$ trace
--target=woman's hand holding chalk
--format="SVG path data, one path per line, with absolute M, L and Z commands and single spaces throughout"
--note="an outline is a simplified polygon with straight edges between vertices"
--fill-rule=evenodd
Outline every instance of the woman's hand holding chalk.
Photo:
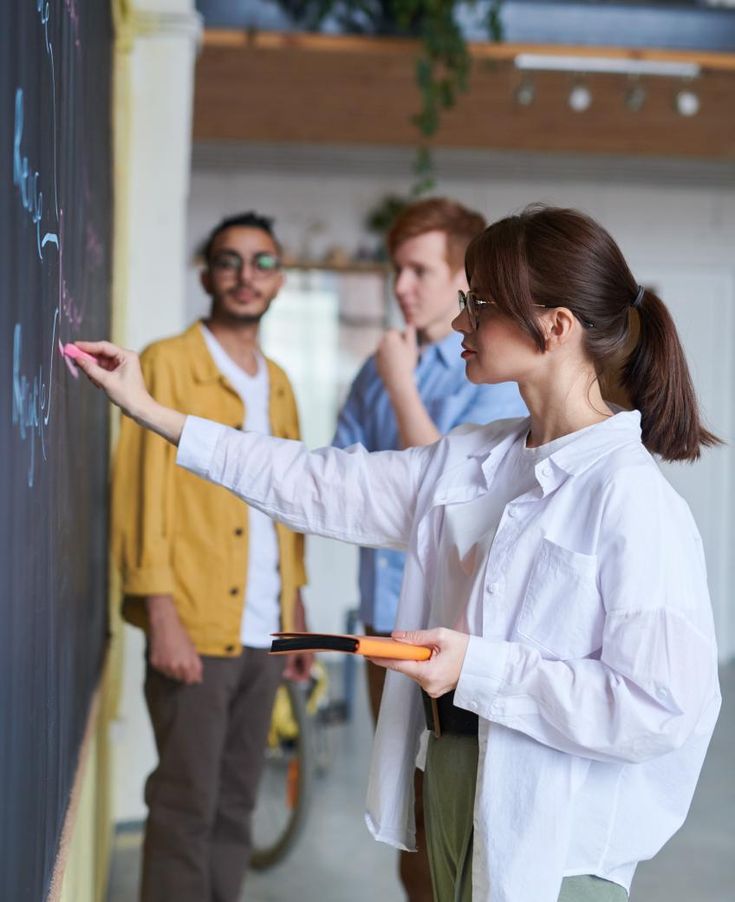
M 99 364 L 98 359 L 91 354 L 84 351 L 75 344 L 73 343 L 68 343 L 62 347 L 62 352 L 65 356 L 70 358 L 75 361 L 82 359 L 86 359 L 96 364 Z
M 177 445 L 185 422 L 185 415 L 164 407 L 156 402 L 148 392 L 143 377 L 139 357 L 135 352 L 123 349 L 107 341 L 90 342 L 80 341 L 72 345 L 80 352 L 75 358 L 75 362 L 95 386 L 104 390 L 111 401 L 138 424 L 155 432 L 172 443 Z

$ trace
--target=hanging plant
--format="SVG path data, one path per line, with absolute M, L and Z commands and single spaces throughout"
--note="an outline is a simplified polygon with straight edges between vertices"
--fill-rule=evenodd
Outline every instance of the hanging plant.
M 415 69 L 422 107 L 411 119 L 421 135 L 414 164 L 415 181 L 411 192 L 414 197 L 431 190 L 435 185 L 432 156 L 428 141 L 438 130 L 443 112 L 455 106 L 458 94 L 467 90 L 471 61 L 467 44 L 455 17 L 458 8 L 474 0 L 270 0 L 276 3 L 299 25 L 308 30 L 318 30 L 329 17 L 341 30 L 349 33 L 418 38 L 421 43 Z M 502 27 L 499 14 L 502 0 L 492 0 L 486 22 L 489 39 L 496 41 L 502 40 Z

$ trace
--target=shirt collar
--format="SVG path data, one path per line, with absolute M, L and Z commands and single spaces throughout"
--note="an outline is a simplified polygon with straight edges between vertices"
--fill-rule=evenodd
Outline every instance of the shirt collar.
M 461 347 L 461 334 L 452 331 L 444 338 L 431 344 L 427 345 L 422 348 L 422 359 L 429 359 L 430 355 L 434 355 L 447 367 L 452 367 L 456 366 L 462 362 L 460 353 Z
M 557 488 L 569 477 L 581 474 L 606 455 L 626 445 L 634 444 L 641 445 L 640 411 L 626 411 L 611 405 L 616 412 L 614 416 L 581 433 L 578 438 L 553 453 L 536 465 L 535 474 L 544 495 Z M 481 459 L 480 465 L 488 486 L 499 463 L 515 441 L 527 434 L 530 424 L 530 418 L 526 418 L 508 435 L 501 441 L 493 440 L 478 449 L 470 456 Z
M 607 454 L 625 445 L 633 443 L 641 444 L 640 412 L 636 410 L 628 411 L 615 408 L 618 412 L 613 416 L 603 421 L 581 434 L 577 440 L 571 442 L 552 454 L 549 459 L 554 465 L 569 475 L 578 475 L 586 470 Z
M 641 437 L 640 412 L 636 410 L 628 411 L 610 405 L 616 412 L 613 416 L 597 424 L 591 429 L 586 430 L 576 439 L 552 454 L 547 458 L 571 476 L 582 472 L 606 454 L 630 442 L 640 443 Z M 470 456 L 483 458 L 499 456 L 495 452 L 503 448 L 507 449 L 520 434 L 526 434 L 530 426 L 530 417 L 519 421 L 517 427 L 499 443 L 495 435 L 491 436 L 488 442 L 477 448 Z

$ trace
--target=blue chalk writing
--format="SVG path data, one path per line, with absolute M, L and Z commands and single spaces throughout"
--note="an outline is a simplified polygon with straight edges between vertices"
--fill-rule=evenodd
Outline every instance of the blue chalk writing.
M 39 188 L 40 175 L 38 171 L 32 171 L 27 156 L 22 155 L 21 149 L 24 121 L 24 103 L 23 90 L 19 87 L 16 91 L 15 104 L 15 117 L 13 151 L 13 181 L 19 191 L 22 206 L 29 214 L 36 230 L 36 241 L 39 258 L 43 260 L 43 249 L 49 242 L 54 243 L 58 249 L 58 234 L 49 230 L 41 235 L 41 223 L 43 216 L 43 193 Z
M 46 430 L 50 422 L 53 384 L 53 372 L 57 340 L 57 326 L 59 313 L 57 309 L 54 316 L 49 364 L 47 370 L 41 365 L 34 376 L 28 377 L 22 370 L 22 326 L 17 322 L 14 329 L 12 379 L 12 424 L 17 427 L 21 442 L 28 442 L 28 459 L 27 482 L 28 487 L 33 487 L 36 467 L 36 443 L 39 442 L 42 459 L 46 461 Z

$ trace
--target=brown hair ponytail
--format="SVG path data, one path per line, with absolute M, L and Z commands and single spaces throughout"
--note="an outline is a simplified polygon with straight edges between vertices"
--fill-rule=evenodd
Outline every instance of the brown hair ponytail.
M 642 439 L 647 448 L 667 460 L 696 460 L 700 455 L 701 447 L 719 444 L 720 440 L 702 425 L 696 397 L 685 356 L 672 318 L 666 306 L 656 294 L 645 289 L 642 298 L 636 309 L 639 320 L 639 333 L 637 343 L 622 367 L 620 374 L 621 385 L 634 405 L 641 413 Z
M 672 317 L 663 302 L 652 292 L 640 289 L 619 248 L 608 232 L 591 218 L 575 210 L 532 205 L 518 215 L 495 222 L 470 243 L 465 261 L 468 280 L 481 284 L 502 311 L 517 322 L 543 351 L 546 347 L 538 322 L 538 307 L 564 307 L 570 310 L 584 326 L 584 346 L 601 380 L 617 371 L 622 357 L 623 361 L 618 377 L 621 386 L 641 415 L 642 439 L 647 449 L 670 461 L 698 459 L 702 446 L 716 445 L 721 441 L 703 426 L 687 363 Z M 625 358 L 632 339 L 632 310 L 636 311 L 641 326 L 633 351 Z

